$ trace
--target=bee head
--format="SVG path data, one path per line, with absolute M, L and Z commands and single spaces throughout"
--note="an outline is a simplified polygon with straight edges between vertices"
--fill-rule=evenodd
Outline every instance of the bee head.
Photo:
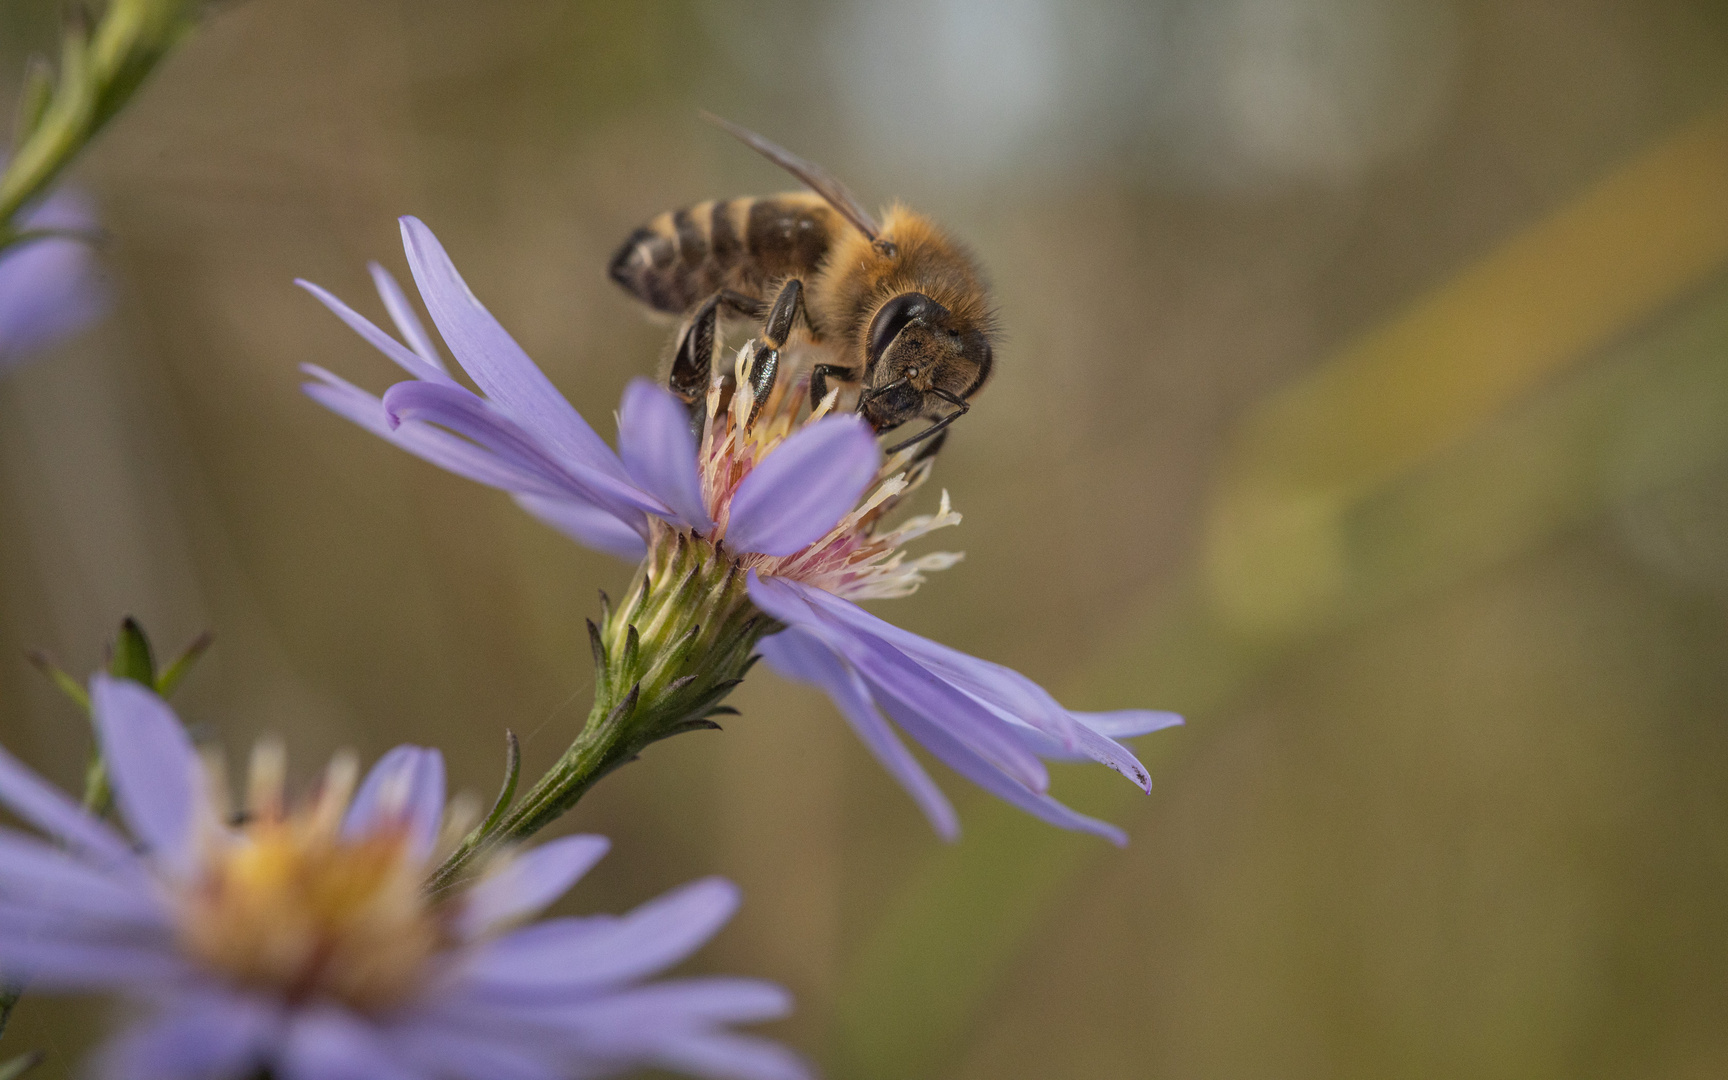
M 965 399 L 980 386 L 991 369 L 992 353 L 989 337 L 982 328 L 956 316 L 951 310 L 923 293 L 907 292 L 893 297 L 877 310 L 866 336 L 865 387 L 860 409 L 879 433 L 919 416 L 939 413 L 942 400 Z

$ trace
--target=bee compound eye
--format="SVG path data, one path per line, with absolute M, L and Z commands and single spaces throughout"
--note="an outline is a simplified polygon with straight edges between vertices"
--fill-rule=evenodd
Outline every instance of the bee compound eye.
M 907 325 L 915 320 L 923 321 L 946 317 L 948 310 L 926 295 L 915 292 L 907 292 L 894 297 L 880 308 L 874 318 L 867 333 L 868 351 L 868 366 L 873 367 L 892 342 Z

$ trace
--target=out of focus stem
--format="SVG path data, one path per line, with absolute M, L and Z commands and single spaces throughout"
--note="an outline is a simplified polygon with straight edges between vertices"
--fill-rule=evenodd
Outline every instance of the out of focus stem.
M 16 227 L 17 216 L 44 193 L 65 168 L 123 106 L 159 63 L 194 25 L 195 0 L 112 0 L 93 30 L 74 20 L 65 31 L 57 76 L 42 61 L 31 64 L 21 96 L 14 151 L 0 182 L 0 251 L 33 235 Z
M 744 569 L 719 547 L 703 539 L 656 524 L 649 554 L 636 574 L 624 603 L 614 610 L 608 600 L 600 624 L 588 623 L 596 670 L 596 694 L 588 719 L 572 744 L 511 810 L 500 812 L 509 800 L 506 794 L 486 824 L 472 832 L 431 878 L 430 887 L 437 890 L 454 882 L 488 847 L 524 840 L 569 811 L 597 780 L 634 758 L 649 744 L 682 732 L 718 729 L 713 717 L 736 712 L 721 703 L 754 664 L 756 643 L 780 626 L 756 610 L 747 597 Z
M 23 986 L 14 984 L 7 984 L 0 992 L 0 1035 L 3 1035 L 12 1014 L 23 993 Z

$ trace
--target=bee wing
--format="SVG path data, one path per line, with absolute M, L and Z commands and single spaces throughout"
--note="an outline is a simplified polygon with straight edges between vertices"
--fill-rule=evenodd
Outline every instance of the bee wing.
M 873 242 L 877 240 L 881 229 L 873 217 L 844 184 L 821 167 L 794 154 L 750 130 L 704 110 L 701 117 L 728 132 L 797 178 L 826 201 Z

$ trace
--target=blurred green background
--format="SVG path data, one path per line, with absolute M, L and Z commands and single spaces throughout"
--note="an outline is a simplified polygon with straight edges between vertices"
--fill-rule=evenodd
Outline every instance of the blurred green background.
M 1190 726 L 1140 742 L 1158 784 L 1149 800 L 1101 770 L 1060 771 L 1057 793 L 1130 828 L 1130 849 L 1053 831 L 954 784 L 967 836 L 944 847 L 818 695 L 757 676 L 724 733 L 679 737 L 603 783 L 560 827 L 611 834 L 615 852 L 565 906 L 613 911 L 704 872 L 739 880 L 747 906 L 694 966 L 775 978 L 797 991 L 799 1014 L 772 1029 L 841 1078 L 1717 1077 L 1728 1071 L 1728 11 L 1691 0 L 955 0 L 638 4 L 424 0 L 251 0 L 221 5 L 73 173 L 103 206 L 119 310 L 100 328 L 0 382 L 0 741 L 71 785 L 87 748 L 80 717 L 21 658 L 35 646 L 86 672 L 123 613 L 138 614 L 166 651 L 210 627 L 219 641 L 177 703 L 238 753 L 261 730 L 284 733 L 305 776 L 345 744 L 371 756 L 404 739 L 442 746 L 457 785 L 491 792 L 507 725 L 524 735 L 527 769 L 549 763 L 586 713 L 591 682 L 582 622 L 630 568 L 573 547 L 491 492 L 433 470 L 326 414 L 298 394 L 295 364 L 312 360 L 381 390 L 390 366 L 289 283 L 304 275 L 373 313 L 366 259 L 403 271 L 394 216 L 413 212 L 436 229 L 477 292 L 597 428 L 665 338 L 603 275 L 612 246 L 655 212 L 711 197 L 785 189 L 785 177 L 695 117 L 705 107 L 753 126 L 844 176 L 870 203 L 902 196 L 967 238 L 994 276 L 1007 334 L 995 380 L 949 442 L 937 472 L 967 523 L 939 539 L 969 556 L 884 617 L 1032 675 L 1074 707 L 1178 707 Z M 50 1051 L 43 1077 L 71 1072 L 101 1028 L 95 1004 L 26 997 L 6 1042 Z M 58 2 L 0 5 L 4 86 L 54 40 Z

